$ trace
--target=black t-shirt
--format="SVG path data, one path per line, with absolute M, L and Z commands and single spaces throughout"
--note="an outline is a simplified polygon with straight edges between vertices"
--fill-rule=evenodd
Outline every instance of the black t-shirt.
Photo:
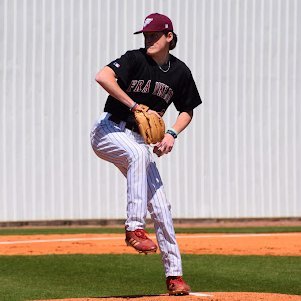
M 138 50 L 132 50 L 127 52 L 119 58 L 107 65 L 116 73 L 119 86 L 137 103 L 147 105 L 149 108 L 158 112 L 165 112 L 169 105 L 173 102 L 178 112 L 188 111 L 192 110 L 202 102 L 190 70 L 184 63 L 172 55 L 170 55 L 170 70 L 168 65 L 162 66 L 162 70 L 169 70 L 167 72 L 163 72 L 152 58 L 146 54 L 146 50 L 142 48 Z M 129 110 L 129 108 L 116 99 L 109 95 L 105 105 L 104 111 L 108 112 L 125 121 L 131 118 L 132 113 Z

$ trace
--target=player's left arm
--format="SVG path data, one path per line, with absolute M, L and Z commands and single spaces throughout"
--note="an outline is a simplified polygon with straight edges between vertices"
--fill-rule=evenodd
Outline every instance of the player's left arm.
M 170 153 L 172 149 L 176 138 L 172 135 L 168 133 L 166 133 L 162 141 L 155 146 L 153 151 L 160 157 L 164 154 Z M 178 134 L 182 132 L 189 124 L 191 121 L 193 117 L 193 110 L 189 111 L 185 111 L 180 113 L 177 118 L 176 121 L 172 127 L 172 131 L 173 130 Z
M 178 134 L 184 130 L 189 124 L 191 121 L 193 117 L 193 110 L 189 111 L 180 113 L 177 118 L 175 123 L 172 127 Z

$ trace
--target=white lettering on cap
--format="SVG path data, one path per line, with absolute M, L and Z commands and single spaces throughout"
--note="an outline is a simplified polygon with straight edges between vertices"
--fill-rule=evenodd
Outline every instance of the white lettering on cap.
M 168 24 L 165 24 L 165 28 L 167 29 L 169 27 Z
M 149 18 L 145 19 L 143 27 L 144 28 L 153 21 L 153 18 Z

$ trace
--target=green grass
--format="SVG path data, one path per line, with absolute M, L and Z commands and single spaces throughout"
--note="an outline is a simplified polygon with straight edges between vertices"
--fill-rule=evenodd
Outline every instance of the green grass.
M 145 256 L 141 255 L 49 255 L 47 256 L 0 256 L 0 299 L 4 301 L 17 301 L 52 298 L 119 296 L 140 295 L 165 293 L 165 282 L 160 255 Z M 301 257 L 234 256 L 203 255 L 182 255 L 185 277 L 191 286 L 193 291 L 234 291 L 269 292 L 291 294 L 301 294 Z
M 124 233 L 124 228 L 117 228 L 95 227 L 91 228 L 87 227 L 76 228 L 70 227 L 59 227 L 57 228 L 0 228 L 0 235 L 24 235 L 47 234 L 75 234 L 90 233 L 94 234 L 111 233 Z M 176 228 L 176 233 L 272 233 L 295 232 L 301 232 L 301 226 L 281 226 L 276 227 L 254 227 L 220 228 L 199 228 L 201 227 L 193 228 Z M 149 228 L 147 232 L 154 233 L 153 228 Z

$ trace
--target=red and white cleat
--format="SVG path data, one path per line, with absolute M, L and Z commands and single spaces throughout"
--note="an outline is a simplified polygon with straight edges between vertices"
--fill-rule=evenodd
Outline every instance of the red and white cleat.
M 147 233 L 145 230 L 141 229 L 137 229 L 133 231 L 126 231 L 126 236 L 125 241 L 128 246 L 131 246 L 140 253 L 148 254 L 149 253 L 154 253 L 157 251 L 157 247 L 155 243 L 146 235 Z
M 169 291 L 169 295 L 189 295 L 190 289 L 189 285 L 185 282 L 181 276 L 170 276 L 166 278 L 166 282 L 168 293 Z

